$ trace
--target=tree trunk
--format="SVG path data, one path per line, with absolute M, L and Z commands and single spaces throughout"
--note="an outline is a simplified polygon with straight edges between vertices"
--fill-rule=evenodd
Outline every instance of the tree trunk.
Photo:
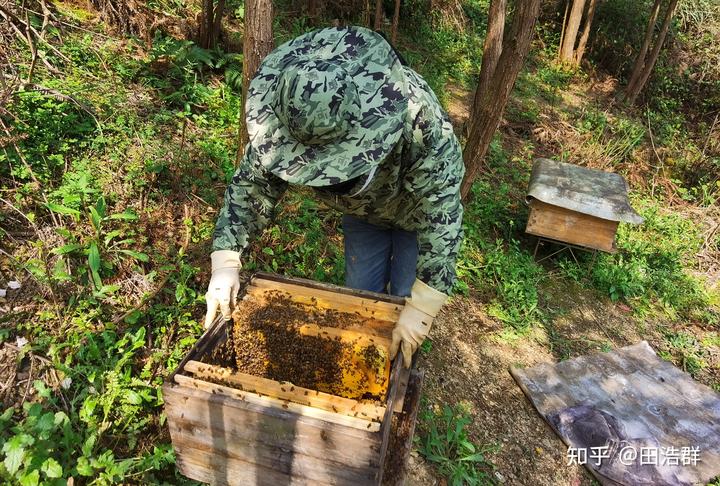
M 643 70 L 643 67 L 646 61 L 646 57 L 653 37 L 655 26 L 660 9 L 662 0 L 655 0 L 648 23 L 644 40 L 640 50 L 636 58 L 635 63 L 625 92 L 629 92 L 633 90 Z
M 561 33 L 558 50 L 558 59 L 560 55 L 560 50 L 563 44 L 565 36 L 566 27 L 567 27 L 569 7 L 572 0 L 566 0 L 562 26 Z
M 575 46 L 585 4 L 585 0 L 573 0 L 572 6 L 560 49 L 560 60 L 563 62 L 572 62 Z
M 640 92 L 646 83 L 653 69 L 658 58 L 673 16 L 678 0 L 670 0 L 663 21 L 661 28 L 649 57 L 644 64 L 643 70 L 639 76 L 637 81 L 633 87 L 632 91 L 628 90 L 626 96 L 626 101 L 630 104 L 634 104 Z
M 539 13 L 541 0 L 523 0 L 517 4 L 509 32 L 503 41 L 500 57 L 484 92 L 477 96 L 474 105 L 469 136 L 463 154 L 466 171 L 461 188 L 461 194 L 464 200 L 469 193 L 473 182 L 481 167 L 493 136 L 498 127 L 511 91 L 529 50 L 534 31 L 534 26 Z
M 212 33 L 210 48 L 215 48 L 220 40 L 221 32 L 221 22 L 226 0 L 218 0 L 217 6 L 215 7 L 214 14 Z
M 582 34 L 574 55 L 574 63 L 579 66 L 583 58 L 589 36 L 596 7 L 598 0 L 590 0 Z
M 391 38 L 391 42 L 394 47 L 396 44 L 397 36 L 397 32 L 399 20 L 399 16 L 401 3 L 401 0 L 395 0 L 395 6 L 394 13 L 392 21 Z
M 243 48 L 243 102 L 240 115 L 239 142 L 237 163 L 240 159 L 249 140 L 245 123 L 244 106 L 250 81 L 255 74 L 261 62 L 268 53 L 273 49 L 274 45 L 272 30 L 273 8 L 271 0 L 246 0 L 245 7 L 244 41 Z
M 307 10 L 308 16 L 313 23 L 317 22 L 318 12 L 318 0 L 308 0 L 307 5 Z
M 491 0 L 489 7 L 488 18 L 488 25 L 486 37 L 484 43 L 481 68 L 478 84 L 474 98 L 473 107 L 473 113 L 481 108 L 478 106 L 483 95 L 487 90 L 491 79 L 494 73 L 502 51 L 503 38 L 506 13 L 506 0 Z
M 380 30 L 382 26 L 383 14 L 383 4 L 382 0 L 376 0 L 375 9 L 374 30 Z
M 205 49 L 212 49 L 216 47 L 220 38 L 220 33 L 222 16 L 225 4 L 225 0 L 219 0 L 216 6 L 213 0 L 203 0 L 202 5 L 202 9 L 199 20 L 198 44 Z

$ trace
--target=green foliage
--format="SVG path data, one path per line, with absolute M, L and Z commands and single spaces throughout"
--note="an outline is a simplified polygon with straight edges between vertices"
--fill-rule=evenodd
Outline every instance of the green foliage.
M 474 78 L 480 71 L 483 42 L 482 32 L 484 19 L 479 4 L 485 2 L 467 2 L 472 13 L 470 26 L 462 32 L 445 26 L 438 19 L 433 23 L 425 13 L 427 6 L 409 5 L 407 11 L 412 13 L 405 19 L 407 40 L 403 43 L 398 43 L 397 47 L 412 68 L 423 76 L 443 104 L 447 102 L 447 84 L 455 83 L 471 88 Z
M 519 331 L 525 331 L 542 319 L 544 315 L 538 307 L 538 295 L 537 288 L 544 275 L 543 268 L 536 264 L 531 254 L 521 249 L 518 241 L 512 240 L 505 242 L 498 240 L 492 243 L 481 240 L 475 244 L 466 240 L 458 265 L 458 272 L 463 281 L 472 285 L 477 289 L 489 293 L 492 297 L 491 304 L 488 310 L 489 314 L 499 319 L 504 323 Z
M 77 222 L 84 216 L 91 230 L 80 237 L 66 228 L 55 229 L 68 243 L 51 250 L 51 254 L 70 257 L 82 255 L 86 258 L 80 274 L 89 276 L 88 280 L 94 287 L 99 297 L 117 290 L 116 286 L 103 285 L 101 274 L 111 275 L 117 264 L 123 259 L 128 257 L 143 262 L 148 262 L 149 258 L 147 254 L 128 248 L 135 243 L 135 238 L 128 238 L 133 232 L 126 227 L 109 230 L 108 225 L 113 221 L 135 221 L 139 218 L 133 211 L 126 209 L 121 213 L 108 214 L 105 198 L 101 195 L 94 205 L 88 205 L 83 208 L 83 214 L 78 210 L 68 206 L 48 202 L 47 207 L 51 212 L 70 216 Z M 71 277 L 61 259 L 56 262 L 52 277 L 59 281 L 71 280 Z
M 465 207 L 464 226 L 464 242 L 458 261 L 459 290 L 464 290 L 468 285 L 488 295 L 491 302 L 489 313 L 518 331 L 525 331 L 543 319 L 543 314 L 539 308 L 537 288 L 544 275 L 543 269 L 535 263 L 531 254 L 525 250 L 517 239 L 522 229 L 522 222 L 526 217 L 526 208 L 521 203 L 527 176 L 526 162 L 521 159 L 511 159 L 496 140 L 491 146 L 487 170 L 503 174 L 503 180 L 481 179 L 474 184 L 470 201 Z
M 16 94 L 7 110 L 15 115 L 12 120 L 3 118 L 5 125 L 14 126 L 18 136 L 17 144 L 20 154 L 11 146 L 0 152 L 0 177 L 13 176 L 21 180 L 32 180 L 31 170 L 42 183 L 61 177 L 67 158 L 77 154 L 83 149 L 89 147 L 89 139 L 96 129 L 95 123 L 91 116 L 70 101 L 59 100 L 51 94 L 47 94 L 37 91 L 21 91 Z
M 193 105 L 203 104 L 206 98 L 213 90 L 203 82 L 207 71 L 224 72 L 226 85 L 238 93 L 242 92 L 242 54 L 226 53 L 218 49 L 209 50 L 201 48 L 191 41 L 185 40 L 178 40 L 171 37 L 164 37 L 157 32 L 149 57 L 148 67 L 167 70 L 164 75 L 154 78 L 155 85 L 166 92 L 164 98 L 170 105 L 184 108 L 185 112 L 191 113 Z
M 686 332 L 681 331 L 679 332 L 667 332 L 665 335 L 665 340 L 671 347 L 674 354 L 678 355 L 680 365 L 682 369 L 694 376 L 700 371 L 708 366 L 707 359 L 711 353 L 698 341 L 696 337 Z
M 257 269 L 334 283 L 342 285 L 344 274 L 344 260 L 342 242 L 337 229 L 340 225 L 340 215 L 335 211 L 320 206 L 306 190 L 290 190 L 283 200 L 283 211 L 277 215 L 275 222 L 264 232 L 258 244 L 254 245 L 251 258 L 245 267 L 246 271 Z
M 440 475 L 447 479 L 448 484 L 453 486 L 468 485 L 491 485 L 496 483 L 492 474 L 494 467 L 487 458 L 488 454 L 497 451 L 497 447 L 489 446 L 477 446 L 469 437 L 466 428 L 472 420 L 468 412 L 462 406 L 454 407 L 444 405 L 441 410 L 423 409 L 419 415 L 417 444 L 419 451 L 427 460 L 435 465 Z
M 634 151 L 644 141 L 646 134 L 645 127 L 630 118 L 610 116 L 592 108 L 583 109 L 578 126 L 579 131 L 590 135 L 589 143 L 599 146 L 599 154 L 614 164 L 620 164 L 628 161 Z
M 147 312 L 137 311 L 129 315 L 120 328 L 108 323 L 99 330 L 93 321 L 103 318 L 103 311 L 87 299 L 79 301 L 74 308 L 67 327 L 59 335 L 50 336 L 32 322 L 19 324 L 34 344 L 34 351 L 47 354 L 63 378 L 63 400 L 40 379 L 34 383 L 40 402 L 26 402 L 22 411 L 8 409 L 0 418 L 0 443 L 4 468 L 0 467 L 0 478 L 17 481 L 22 484 L 63 484 L 70 476 L 88 478 L 89 484 L 104 485 L 139 481 L 146 484 L 159 482 L 157 474 L 174 466 L 174 454 L 169 444 L 159 443 L 149 447 L 140 440 L 158 437 L 165 418 L 160 413 L 163 402 L 160 386 L 164 370 L 173 369 L 199 335 L 202 326 L 192 319 L 189 309 L 202 303 L 202 294 L 187 286 L 198 271 L 180 259 L 165 270 L 173 272 L 170 281 L 175 295 L 172 304 L 153 305 Z M 159 345 L 148 355 L 146 322 L 152 322 L 153 337 Z M 178 477 L 173 484 L 184 481 Z
M 618 253 L 613 255 L 600 254 L 592 270 L 591 284 L 609 296 L 613 301 L 624 300 L 635 303 L 639 310 L 648 310 L 655 305 L 672 317 L 693 318 L 704 320 L 713 319 L 713 314 L 706 311 L 712 300 L 704 284 L 688 272 L 687 268 L 702 242 L 698 227 L 691 221 L 677 214 L 661 210 L 657 203 L 639 199 L 635 204 L 646 221 L 641 225 L 621 224 L 617 236 Z M 583 271 L 573 263 L 566 261 L 561 266 L 566 276 L 580 281 Z

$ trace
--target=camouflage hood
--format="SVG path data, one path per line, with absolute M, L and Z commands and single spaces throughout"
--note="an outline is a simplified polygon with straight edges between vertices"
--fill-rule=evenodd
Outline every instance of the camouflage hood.
M 389 44 L 377 33 L 360 27 L 322 29 L 298 37 L 278 47 L 265 58 L 249 86 L 246 105 L 246 122 L 251 144 L 263 167 L 287 182 L 317 187 L 337 184 L 368 173 L 390 154 L 402 134 L 407 108 L 407 84 L 400 61 Z

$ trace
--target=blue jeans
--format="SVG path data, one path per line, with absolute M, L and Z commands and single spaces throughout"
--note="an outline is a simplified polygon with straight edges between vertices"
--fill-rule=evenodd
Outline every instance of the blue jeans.
M 396 229 L 389 229 L 376 226 L 349 215 L 344 215 L 342 219 L 345 245 L 345 286 L 353 288 L 390 294 L 398 296 L 410 296 L 412 286 L 416 278 L 416 269 L 418 254 L 417 233 Z

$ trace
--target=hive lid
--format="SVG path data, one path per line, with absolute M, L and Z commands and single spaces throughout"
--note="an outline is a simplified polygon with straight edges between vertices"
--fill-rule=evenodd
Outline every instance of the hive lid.
M 537 199 L 543 202 L 607 220 L 641 224 L 644 220 L 631 206 L 628 199 L 628 189 L 626 181 L 620 175 L 538 157 L 534 163 L 529 184 L 527 200 Z

